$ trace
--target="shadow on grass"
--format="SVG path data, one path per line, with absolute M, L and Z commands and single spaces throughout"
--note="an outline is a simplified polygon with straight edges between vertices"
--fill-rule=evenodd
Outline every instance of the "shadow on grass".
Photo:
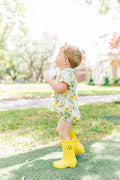
M 116 115 L 104 116 L 104 120 L 105 119 L 113 123 L 115 124 L 113 125 L 119 126 L 120 124 L 120 114 Z
M 25 180 L 65 180 L 69 179 L 70 180 L 119 180 L 120 178 L 120 137 L 98 141 L 84 142 L 83 144 L 85 147 L 85 153 L 81 155 L 76 155 L 78 163 L 77 164 L 76 168 L 59 169 L 55 169 L 52 165 L 53 161 L 58 159 L 61 158 L 62 154 L 61 150 L 61 146 L 55 146 L 39 149 L 32 151 L 11 156 L 5 158 L 5 157 L 0 159 L 0 180 L 21 180 L 25 175 Z M 4 175 L 4 171 L 9 173 L 9 175 Z

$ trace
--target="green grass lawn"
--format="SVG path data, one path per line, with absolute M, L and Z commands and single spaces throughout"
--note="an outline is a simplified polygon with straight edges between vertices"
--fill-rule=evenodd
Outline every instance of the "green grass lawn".
M 0 144 L 3 146 L 12 146 L 16 148 L 16 150 L 23 149 L 31 149 L 38 145 L 48 143 L 52 141 L 56 141 L 60 139 L 59 138 L 57 131 L 56 133 L 56 128 L 58 120 L 56 117 L 56 114 L 53 107 L 42 107 L 38 108 L 33 108 L 20 110 L 16 110 L 2 111 L 0 114 Z M 97 140 L 102 138 L 109 134 L 117 128 L 118 131 L 119 129 L 120 128 L 115 126 L 114 122 L 108 121 L 109 120 L 105 118 L 111 115 L 115 115 L 120 114 L 120 104 L 118 103 L 103 103 L 105 104 L 99 103 L 100 104 L 95 103 L 97 104 L 91 104 L 79 106 L 79 107 L 81 114 L 81 118 L 79 122 L 73 127 L 80 141 L 86 141 Z
M 4 111 L 0 112 L 0 153 L 0 175 L 0 180 L 58 180 L 67 180 L 65 179 L 74 180 L 120 180 L 120 139 L 116 133 L 120 133 L 120 103 L 99 103 L 79 106 L 82 115 L 81 119 L 78 124 L 73 127 L 76 134 L 78 138 L 82 143 L 85 147 L 85 153 L 80 155 L 76 155 L 77 161 L 78 162 L 76 168 L 59 169 L 55 169 L 52 165 L 53 161 L 62 158 L 62 150 L 60 145 L 56 145 L 49 147 L 39 148 L 41 144 L 45 144 L 50 142 L 59 140 L 59 137 L 56 131 L 56 127 L 58 119 L 57 118 L 53 107 L 47 107 L 33 108 L 21 110 L 14 110 Z M 113 133 L 116 134 L 116 137 L 107 138 Z

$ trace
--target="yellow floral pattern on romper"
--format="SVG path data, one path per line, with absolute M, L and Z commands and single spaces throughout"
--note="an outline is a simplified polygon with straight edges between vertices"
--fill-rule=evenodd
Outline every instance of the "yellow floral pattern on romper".
M 72 100 L 75 98 L 72 93 L 71 96 L 70 96 Z
M 68 93 L 66 91 L 62 94 L 66 95 Z
M 73 119 L 74 121 L 78 121 L 78 120 L 75 116 Z
M 68 111 L 68 107 L 66 105 L 65 111 Z
M 76 89 L 77 81 L 76 76 L 74 70 L 75 69 L 69 68 L 65 68 L 58 77 L 57 81 L 58 83 L 63 82 L 67 83 L 68 85 L 68 87 L 66 91 L 62 94 L 60 94 L 56 93 L 55 98 L 55 108 L 58 114 L 64 119 L 70 122 L 75 123 L 80 119 L 80 112 L 78 108 L 77 101 L 77 96 Z
M 55 106 L 59 106 L 60 105 L 56 102 L 55 101 Z

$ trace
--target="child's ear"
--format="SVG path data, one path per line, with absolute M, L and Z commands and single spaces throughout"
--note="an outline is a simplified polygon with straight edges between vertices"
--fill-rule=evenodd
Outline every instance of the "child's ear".
M 68 64 L 69 63 L 69 59 L 67 58 L 64 59 L 64 64 Z

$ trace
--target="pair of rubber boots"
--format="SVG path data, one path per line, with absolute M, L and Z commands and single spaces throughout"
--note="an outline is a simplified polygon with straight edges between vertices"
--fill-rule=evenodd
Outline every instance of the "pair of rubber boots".
M 78 140 L 73 130 L 71 129 L 69 136 L 71 140 L 61 140 L 62 148 L 63 152 L 63 156 L 61 160 L 57 161 L 54 162 L 53 165 L 55 168 L 61 169 L 69 167 L 71 168 L 76 166 L 77 162 L 77 160 L 75 154 L 78 154 L 76 153 L 80 154 L 84 153 L 84 147 Z

